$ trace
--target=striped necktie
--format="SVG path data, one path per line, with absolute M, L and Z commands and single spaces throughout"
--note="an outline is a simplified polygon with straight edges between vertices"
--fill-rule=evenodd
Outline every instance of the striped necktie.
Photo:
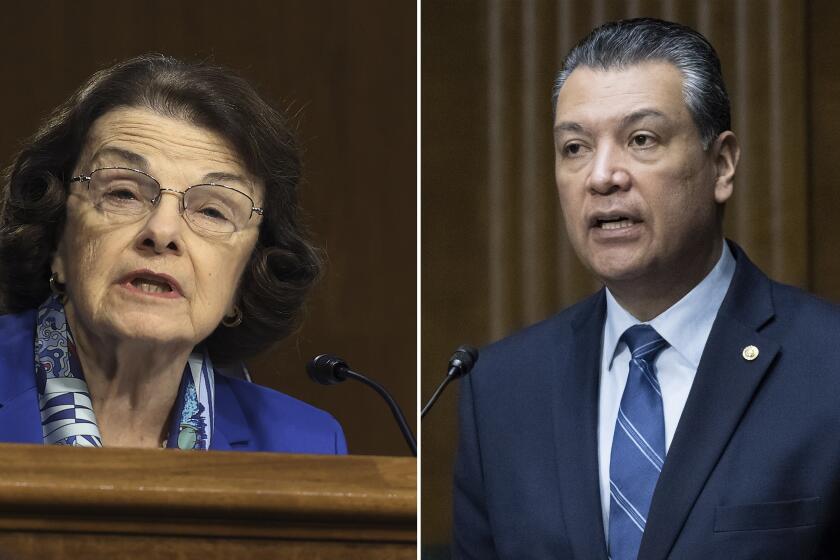
M 668 344 L 650 325 L 639 324 L 630 328 L 621 336 L 631 351 L 628 377 L 620 405 L 611 449 L 610 474 L 609 549 L 611 560 L 633 560 L 637 557 L 655 486 L 663 465 L 666 452 L 663 407 L 660 387 L 655 372 L 653 363 L 656 357 Z

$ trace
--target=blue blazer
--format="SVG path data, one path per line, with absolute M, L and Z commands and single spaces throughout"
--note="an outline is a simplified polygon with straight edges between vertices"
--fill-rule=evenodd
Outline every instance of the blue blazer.
M 655 490 L 638 558 L 642 560 L 785 559 L 840 556 L 831 535 L 839 531 L 840 479 L 840 309 L 798 290 L 769 280 L 731 243 L 737 262 L 734 278 L 712 328 L 692 387 Z M 605 319 L 605 295 L 603 290 L 556 316 L 485 348 L 474 371 L 461 383 L 460 438 L 455 471 L 453 557 L 479 559 L 558 559 L 607 560 L 600 502 L 597 439 L 599 379 L 602 331 Z M 760 349 L 757 358 L 750 362 L 741 355 L 748 344 Z
M 241 380 L 219 375 L 215 376 L 215 421 L 211 450 L 279 452 L 322 454 L 346 454 L 347 450 L 342 430 L 337 421 L 330 415 L 282 393 Z M 0 442 L 43 444 L 43 436 L 34 370 L 34 338 L 36 311 L 32 310 L 17 314 L 0 316 Z

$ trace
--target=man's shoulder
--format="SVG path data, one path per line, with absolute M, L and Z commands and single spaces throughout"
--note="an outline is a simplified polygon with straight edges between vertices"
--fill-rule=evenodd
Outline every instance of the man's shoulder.
M 797 287 L 781 283 L 771 280 L 774 302 L 777 314 L 788 315 L 797 315 L 804 318 L 813 317 L 820 320 L 828 321 L 833 324 L 840 323 L 840 306 L 821 297 L 803 290 Z
M 519 330 L 480 349 L 476 370 L 470 375 L 475 378 L 480 377 L 490 378 L 498 375 L 507 376 L 513 371 L 529 371 L 533 372 L 552 370 L 555 366 L 556 358 L 570 352 L 574 343 L 574 334 L 579 325 L 603 312 L 605 291 L 601 290 L 548 318 Z
M 525 327 L 490 344 L 482 349 L 481 356 L 491 355 L 500 357 L 507 354 L 520 352 L 526 350 L 535 345 L 541 345 L 548 342 L 561 343 L 571 335 L 577 323 L 588 318 L 592 313 L 596 313 L 599 307 L 604 304 L 603 289 L 549 317 L 543 320 Z
M 797 287 L 781 283 L 769 277 L 748 258 L 744 250 L 731 241 L 730 246 L 738 264 L 732 282 L 721 310 L 725 314 L 731 317 L 738 317 L 750 319 L 772 317 L 771 324 L 808 321 L 824 321 L 831 325 L 840 324 L 840 306 Z M 750 314 L 749 309 L 760 309 L 759 314 L 754 316 Z M 754 325 L 759 328 L 766 325 Z
M 840 347 L 837 343 L 837 337 L 840 332 L 840 306 L 796 287 L 771 281 L 775 315 L 763 331 L 783 344 L 796 341 L 820 355 L 836 357 L 840 351 Z

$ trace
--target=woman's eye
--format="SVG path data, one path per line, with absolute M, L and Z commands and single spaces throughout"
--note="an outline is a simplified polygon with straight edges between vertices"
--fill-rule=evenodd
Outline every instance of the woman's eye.
M 106 194 L 107 197 L 123 201 L 136 200 L 138 199 L 134 191 L 126 188 L 121 188 L 117 187 L 108 190 Z
M 200 210 L 199 213 L 208 218 L 215 220 L 227 220 L 226 214 L 217 208 L 211 207 L 205 207 Z

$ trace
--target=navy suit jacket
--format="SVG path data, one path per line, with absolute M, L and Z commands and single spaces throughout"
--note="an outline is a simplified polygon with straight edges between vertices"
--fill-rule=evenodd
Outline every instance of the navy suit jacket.
M 829 535 L 839 529 L 837 484 L 840 479 L 840 309 L 797 289 L 771 281 L 752 264 L 738 247 L 731 243 L 737 262 L 734 277 L 711 331 L 653 497 L 638 559 L 786 559 L 840 557 Z M 606 309 L 603 290 L 556 316 L 483 349 L 477 366 L 461 386 L 460 439 L 455 471 L 453 552 L 455 558 L 607 560 L 600 499 L 597 442 L 599 378 L 602 334 Z M 760 352 L 752 362 L 742 356 L 744 347 L 754 344 Z
M 211 450 L 280 452 L 322 454 L 343 454 L 347 452 L 343 433 L 337 421 L 328 414 L 279 392 L 244 381 L 216 374 L 215 379 L 215 422 L 211 445 Z M 0 316 L 0 442 L 43 444 L 43 436 L 34 369 L 34 335 L 36 312 L 33 310 L 17 314 Z

